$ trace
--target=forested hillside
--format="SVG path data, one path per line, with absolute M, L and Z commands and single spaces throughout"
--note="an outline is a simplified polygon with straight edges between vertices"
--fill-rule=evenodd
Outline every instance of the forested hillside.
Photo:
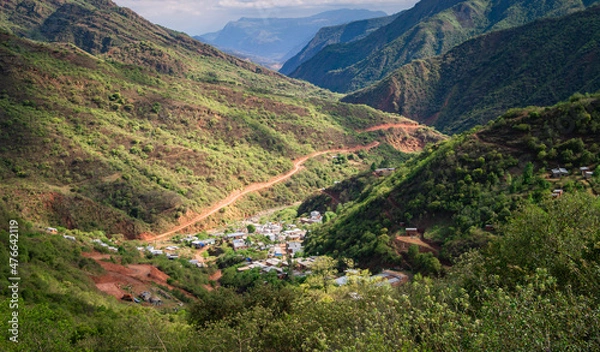
M 351 274 L 348 285 L 336 286 L 331 276 L 336 273 L 336 261 L 325 258 L 319 261 L 313 275 L 303 281 L 280 281 L 272 276 L 258 275 L 242 287 L 235 284 L 202 294 L 190 305 L 175 311 L 123 302 L 98 294 L 87 275 L 101 275 L 99 265 L 82 255 L 90 247 L 80 242 L 34 234 L 21 222 L 20 240 L 23 280 L 20 287 L 23 299 L 19 301 L 19 344 L 1 338 L 0 350 L 26 352 L 34 350 L 70 352 L 86 350 L 99 351 L 129 350 L 206 351 L 325 351 L 336 350 L 361 351 L 437 350 L 494 351 L 532 350 L 596 350 L 600 348 L 600 314 L 598 293 L 600 289 L 600 254 L 597 244 L 600 239 L 600 205 L 597 199 L 586 192 L 574 193 L 555 200 L 544 200 L 538 206 L 530 203 L 516 209 L 488 249 L 472 252 L 462 257 L 446 274 L 445 278 L 430 279 L 416 275 L 411 282 L 397 288 L 371 281 L 365 271 Z M 0 315 L 10 316 L 8 283 L 4 281 L 0 292 L 5 302 L 0 307 Z M 8 261 L 9 236 L 3 229 L 0 236 L 0 257 Z M 8 318 L 0 322 L 4 337 L 9 335 Z M 3 266 L 2 278 L 9 277 L 8 266 Z M 120 255 L 114 255 L 113 261 L 123 260 Z
M 230 56 L 181 34 L 153 25 L 129 10 L 118 7 L 109 1 L 38 2 L 34 1 L 9 1 L 2 4 L 0 47 L 0 125 L 0 173 L 3 207 L 36 223 L 90 230 L 98 229 L 134 237 L 145 231 L 158 231 L 175 224 L 248 184 L 264 181 L 291 170 L 292 160 L 315 151 L 359 146 L 373 142 L 373 136 L 356 132 L 370 126 L 405 121 L 397 117 L 367 107 L 338 103 L 332 94 Z M 279 202 L 293 202 L 338 178 L 357 172 L 354 168 L 326 171 L 326 163 L 297 176 L 287 187 L 278 188 L 265 199 L 258 197 L 243 210 L 232 207 L 227 215 L 236 217 Z M 42 40 L 32 41 L 13 34 Z
M 406 65 L 375 85 L 347 96 L 342 101 L 357 103 L 364 103 L 385 111 L 395 112 L 433 126 L 448 133 L 460 132 L 493 119 L 509 108 L 533 105 L 544 106 L 566 99 L 575 92 L 592 93 L 600 89 L 600 66 L 596 63 L 600 53 L 600 7 L 596 6 L 559 19 L 541 20 L 518 28 L 492 33 L 470 40 L 441 56 L 424 60 L 418 60 Z
M 355 42 L 328 46 L 312 58 L 298 67 L 290 76 L 302 79 L 336 92 L 348 92 L 363 88 L 385 77 L 403 65 L 417 59 L 423 59 L 442 54 L 459 44 L 478 35 L 492 31 L 516 27 L 540 18 L 555 17 L 582 10 L 594 1 L 566 0 L 540 1 L 536 0 L 469 0 L 465 1 L 453 0 L 423 0 L 410 9 L 401 13 L 392 23 L 379 29 L 363 39 Z
M 553 190 L 560 189 L 567 193 L 579 190 L 597 194 L 600 190 L 600 182 L 598 169 L 591 178 L 585 178 L 579 168 L 584 166 L 594 171 L 599 162 L 600 96 L 575 95 L 570 100 L 549 108 L 530 107 L 523 109 L 513 109 L 487 125 L 455 136 L 447 142 L 431 147 L 418 156 L 399 167 L 394 174 L 362 188 L 362 194 L 338 208 L 338 216 L 313 233 L 307 240 L 308 253 L 330 253 L 336 256 L 353 258 L 363 265 L 374 267 L 389 265 L 410 265 L 410 258 L 398 256 L 397 234 L 402 235 L 405 227 L 416 227 L 430 243 L 441 247 L 440 256 L 447 261 L 472 248 L 483 247 L 495 235 L 485 231 L 486 224 L 495 227 L 503 224 L 523 203 L 537 203 L 551 197 Z M 570 173 L 563 177 L 551 177 L 551 169 L 563 167 Z

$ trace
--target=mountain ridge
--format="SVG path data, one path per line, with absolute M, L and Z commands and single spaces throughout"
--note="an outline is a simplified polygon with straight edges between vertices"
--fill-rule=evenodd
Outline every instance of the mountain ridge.
M 346 43 L 359 40 L 363 38 L 372 32 L 394 20 L 400 13 L 384 17 L 356 21 L 341 25 L 325 27 L 321 28 L 304 48 L 291 58 L 287 60 L 279 71 L 284 74 L 289 75 L 302 63 L 310 59 L 325 47 L 333 44 Z
M 193 37 L 194 38 L 242 58 L 248 58 L 258 63 L 275 69 L 289 58 L 294 55 L 304 47 L 321 27 L 335 25 L 365 18 L 385 16 L 385 12 L 354 9 L 341 9 L 328 11 L 307 17 L 295 18 L 253 18 L 243 17 L 236 21 L 229 22 L 222 30 Z
M 593 2 L 574 0 L 556 0 L 551 2 L 532 0 L 448 0 L 440 2 L 425 0 L 419 2 L 412 8 L 403 12 L 396 20 L 374 32 L 364 39 L 346 44 L 338 44 L 329 46 L 301 65 L 288 76 L 306 80 L 319 86 L 338 92 L 348 92 L 363 88 L 383 78 L 399 67 L 415 59 L 423 59 L 441 54 L 470 38 L 490 31 L 517 26 L 545 16 L 556 17 L 583 9 Z
M 361 265 L 376 268 L 404 263 L 406 247 L 397 241 L 416 234 L 407 232 L 405 228 L 418 228 L 419 238 L 441 248 L 440 257 L 449 263 L 463 253 L 473 248 L 481 248 L 494 238 L 493 229 L 500 226 L 523 204 L 536 203 L 552 198 L 557 188 L 564 192 L 586 191 L 597 195 L 600 191 L 599 164 L 600 94 L 575 94 L 568 100 L 549 107 L 532 107 L 510 110 L 488 124 L 454 136 L 444 142 L 432 146 L 419 155 L 396 168 L 392 175 L 373 179 L 362 175 L 328 189 L 326 194 L 342 195 L 343 204 L 333 219 L 311 233 L 306 245 L 308 254 L 327 253 L 335 256 L 352 258 Z M 304 202 L 312 208 L 322 209 L 333 205 L 332 197 L 316 196 Z M 551 170 L 560 166 L 569 172 L 561 177 L 553 176 Z M 594 177 L 584 176 L 580 166 L 594 171 Z M 304 204 L 299 209 L 309 209 Z
M 368 104 L 383 110 L 402 114 L 450 133 L 460 132 L 479 124 L 484 124 L 509 108 L 533 105 L 549 105 L 565 99 L 576 92 L 591 93 L 600 89 L 600 72 L 594 63 L 600 52 L 596 42 L 600 39 L 600 6 L 593 6 L 586 10 L 555 19 L 543 19 L 523 26 L 487 34 L 468 41 L 452 49 L 442 56 L 412 62 L 402 67 L 383 80 L 374 85 L 344 97 L 342 101 Z M 536 46 L 536 42 L 544 42 L 544 46 Z

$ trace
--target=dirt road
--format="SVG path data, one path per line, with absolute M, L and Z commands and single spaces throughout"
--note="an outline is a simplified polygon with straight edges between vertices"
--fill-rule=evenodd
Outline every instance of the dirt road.
M 414 130 L 424 126 L 417 123 L 412 124 L 408 123 L 400 123 L 394 124 L 390 123 L 388 124 L 384 124 L 370 127 L 366 129 L 358 131 L 359 133 L 370 132 L 381 130 L 386 130 L 392 128 L 401 128 L 407 130 Z
M 241 190 L 234 191 L 225 198 L 199 214 L 190 220 L 173 228 L 166 232 L 153 237 L 143 239 L 147 242 L 150 242 L 167 238 L 172 236 L 178 232 L 207 218 L 227 206 L 232 204 L 245 195 L 249 193 L 259 191 L 271 187 L 276 184 L 288 179 L 301 170 L 303 164 L 308 160 L 317 156 L 329 153 L 348 153 L 360 150 L 367 150 L 378 146 L 380 142 L 374 142 L 367 145 L 352 148 L 334 149 L 315 152 L 295 160 L 294 160 L 292 169 L 286 173 L 275 177 L 266 182 L 251 184 Z

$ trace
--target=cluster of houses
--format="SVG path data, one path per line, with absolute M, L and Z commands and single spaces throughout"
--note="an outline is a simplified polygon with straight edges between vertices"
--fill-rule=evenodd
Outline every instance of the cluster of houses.
M 262 273 L 276 272 L 279 278 L 283 278 L 289 269 L 289 261 L 277 258 L 269 258 L 269 259 L 254 261 L 250 261 L 247 265 L 239 267 L 236 271 L 241 272 L 258 268 Z M 300 277 L 310 274 L 310 269 L 317 257 L 314 256 L 306 258 L 302 258 L 292 261 L 294 266 L 292 275 Z
M 179 250 L 179 246 L 169 246 L 167 247 L 163 250 L 154 248 L 154 246 L 149 246 L 145 247 L 138 247 L 137 249 L 140 251 L 144 251 L 149 253 L 153 256 L 166 255 L 167 258 L 171 260 L 178 259 L 180 255 L 175 251 Z
M 561 178 L 565 176 L 569 175 L 569 171 L 564 168 L 559 167 L 551 169 L 551 173 L 553 178 Z M 579 169 L 581 176 L 585 179 L 589 179 L 593 177 L 594 173 L 589 167 L 580 167 Z M 551 194 L 553 198 L 558 198 L 562 196 L 564 192 L 562 189 L 554 189 Z
M 552 178 L 561 178 L 569 175 L 569 171 L 565 168 L 560 167 L 551 169 L 551 172 Z M 591 168 L 587 167 L 580 167 L 579 169 L 582 177 L 585 179 L 589 179 L 593 176 L 594 172 L 589 169 Z
M 287 225 L 284 229 L 283 225 L 275 223 L 269 223 L 262 225 L 252 224 L 256 230 L 252 233 L 242 231 L 221 235 L 224 241 L 230 243 L 234 251 L 238 251 L 248 249 L 253 249 L 261 251 L 268 251 L 269 257 L 283 257 L 289 255 L 295 255 L 303 249 L 302 242 L 306 234 L 306 230 L 299 229 L 294 225 Z M 262 241 L 253 239 L 259 234 L 267 238 L 271 243 L 266 244 Z
M 118 252 L 118 248 L 105 243 L 101 240 L 99 239 L 95 239 L 91 241 L 91 242 L 99 245 L 113 252 Z M 67 238 L 66 234 L 64 237 Z M 74 236 L 73 239 L 74 240 L 75 240 Z

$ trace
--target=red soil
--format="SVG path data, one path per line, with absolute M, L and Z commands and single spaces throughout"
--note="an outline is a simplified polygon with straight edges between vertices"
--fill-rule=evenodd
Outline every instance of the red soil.
M 122 265 L 102 260 L 111 257 L 107 254 L 102 254 L 95 252 L 90 253 L 84 252 L 83 256 L 94 259 L 107 272 L 100 276 L 93 276 L 92 279 L 95 283 L 98 289 L 119 299 L 123 297 L 124 294 L 129 293 L 123 288 L 127 287 L 135 295 L 143 291 L 148 291 L 153 284 L 159 284 L 173 289 L 174 287 L 166 283 L 169 276 L 152 265 L 146 264 L 131 264 L 126 267 Z
M 370 149 L 379 145 L 379 142 L 374 142 L 368 145 L 351 148 L 335 149 L 315 152 L 293 161 L 293 169 L 284 174 L 277 176 L 266 182 L 250 184 L 244 189 L 235 191 L 230 194 L 224 199 L 187 221 L 162 234 L 152 237 L 144 236 L 143 240 L 149 242 L 168 238 L 180 231 L 205 219 L 219 211 L 221 209 L 236 202 L 241 197 L 249 193 L 259 191 L 271 187 L 275 184 L 284 181 L 288 179 L 301 170 L 304 163 L 311 158 L 328 153 L 348 153 L 360 150 Z

